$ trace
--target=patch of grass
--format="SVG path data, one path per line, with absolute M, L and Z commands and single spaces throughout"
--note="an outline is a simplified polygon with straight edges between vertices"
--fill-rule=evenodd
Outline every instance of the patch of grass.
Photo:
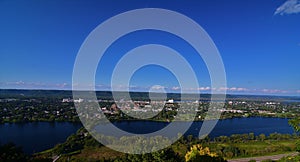
M 92 160 L 96 160 L 106 159 L 107 161 L 108 157 L 110 159 L 115 159 L 115 158 L 124 156 L 124 153 L 118 152 L 107 147 L 104 146 L 96 148 L 88 147 L 87 147 L 82 150 L 81 150 L 80 154 L 72 155 L 76 158 L 80 159 L 85 158 L 85 159 L 88 158 Z
M 233 159 L 237 158 L 246 157 L 260 156 L 267 155 L 272 155 L 289 153 L 294 152 L 296 146 L 294 141 L 290 140 L 286 141 L 253 141 L 245 143 L 238 143 L 233 145 L 248 153 L 247 155 L 242 156 L 238 157 L 234 157 Z
M 52 153 L 53 149 L 52 147 L 51 149 L 45 150 L 41 152 L 35 153 L 32 155 L 40 155 L 45 154 Z

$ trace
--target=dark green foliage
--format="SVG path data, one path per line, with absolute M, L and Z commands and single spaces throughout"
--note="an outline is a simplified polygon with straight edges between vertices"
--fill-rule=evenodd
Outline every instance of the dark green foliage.
M 221 157 L 213 157 L 206 155 L 198 155 L 194 156 L 191 160 L 190 158 L 189 162 L 226 162 L 226 160 L 225 160 Z
M 127 154 L 123 157 L 112 160 L 114 162 L 135 162 L 146 162 L 150 161 L 157 162 L 184 162 L 184 158 L 175 153 L 172 149 L 168 148 L 163 150 L 151 153 L 145 154 Z
M 294 131 L 298 134 L 300 133 L 300 118 L 294 118 L 296 119 L 291 119 L 289 120 L 289 124 L 293 127 Z M 299 139 L 296 143 L 296 151 L 299 152 L 300 152 L 300 141 Z
M 78 135 L 76 135 L 72 134 L 74 135 L 69 136 L 67 140 L 64 144 L 59 144 L 54 148 L 54 152 L 58 154 L 64 154 L 69 153 L 83 149 L 83 144 L 82 137 Z
M 293 118 L 295 119 L 291 119 L 290 118 L 289 123 L 293 128 L 296 133 L 299 133 L 300 131 L 300 118 Z
M 26 162 L 28 160 L 28 156 L 24 154 L 21 147 L 17 147 L 16 145 L 12 143 L 8 143 L 0 146 L 0 161 L 3 162 L 18 162 L 18 161 L 22 162 Z
M 64 144 L 59 144 L 54 147 L 53 151 L 54 153 L 59 155 L 62 154 L 66 154 L 82 150 L 85 147 L 98 147 L 102 146 L 99 142 L 94 139 L 85 129 L 82 128 L 78 130 L 76 134 L 73 134 L 67 138 L 66 142 L 62 143 Z

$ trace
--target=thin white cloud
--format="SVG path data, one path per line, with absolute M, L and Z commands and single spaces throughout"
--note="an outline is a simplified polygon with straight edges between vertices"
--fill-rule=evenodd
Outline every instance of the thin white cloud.
M 248 89 L 246 88 L 237 88 L 237 91 L 248 91 Z
M 181 88 L 177 86 L 176 87 L 172 87 L 171 90 L 176 90 L 174 91 L 179 90 L 181 89 Z
M 221 91 L 225 91 L 238 92 L 242 92 L 245 91 L 243 92 L 249 91 L 247 88 L 237 87 L 221 87 L 216 90 Z
M 160 92 L 164 91 L 164 90 L 168 92 L 179 92 L 181 89 L 185 93 L 185 92 L 189 93 L 190 92 L 197 92 L 202 91 L 200 92 L 208 93 L 211 91 L 220 92 L 227 91 L 227 93 L 248 94 L 286 94 L 284 95 L 291 94 L 300 94 L 300 90 L 292 90 L 270 89 L 250 89 L 242 87 L 225 87 L 213 88 L 208 86 L 206 87 L 190 88 L 186 89 L 182 89 L 178 86 L 169 87 L 165 87 L 160 85 L 155 85 L 151 87 L 139 86 L 135 86 L 115 85 L 113 90 L 120 91 L 128 91 L 126 90 L 134 91 L 138 91 L 147 92 L 151 91 Z M 53 83 L 31 82 L 18 81 L 14 82 L 0 82 L 0 88 L 5 89 L 17 88 L 18 89 L 53 89 L 68 90 L 72 90 L 72 85 L 67 83 L 53 84 Z M 96 84 L 94 88 L 97 90 L 109 91 L 113 88 L 109 85 L 100 84 Z M 92 84 L 85 85 L 81 85 L 74 83 L 73 85 L 75 89 L 83 89 L 81 90 L 91 89 L 92 85 Z
M 261 92 L 269 94 L 284 94 L 289 93 L 291 92 L 286 90 L 272 89 L 262 89 Z
M 221 87 L 216 90 L 218 91 L 226 91 L 230 89 L 231 88 L 225 87 Z
M 217 88 L 205 87 L 201 87 L 197 88 L 190 88 L 186 90 L 193 91 L 208 91 L 212 90 L 220 92 L 223 91 L 239 92 L 243 92 L 250 91 L 249 89 L 240 87 L 221 87 Z
M 20 85 L 24 85 L 26 83 L 22 81 L 18 81 L 16 82 L 15 83 L 15 84 Z
M 161 90 L 165 89 L 165 87 L 160 85 L 155 85 L 150 88 L 152 90 Z
M 300 13 L 300 0 L 287 0 L 286 2 L 276 9 L 275 13 L 273 14 L 275 15 L 279 14 L 280 15 L 293 14 Z
M 65 83 L 61 83 L 63 84 L 56 84 L 56 86 L 61 88 L 65 88 L 69 86 L 69 84 Z
M 199 88 L 198 89 L 198 90 L 203 91 L 208 91 L 212 89 L 209 87 L 201 87 Z
M 0 84 L 0 88 L 5 88 L 9 89 L 11 88 L 16 89 L 14 88 L 27 89 L 70 89 L 71 87 L 70 85 L 66 83 L 58 84 L 47 83 L 37 82 L 31 82 L 18 81 L 14 82 L 1 82 Z
M 232 91 L 236 91 L 238 89 L 235 87 L 231 87 L 233 88 L 228 88 L 228 90 Z

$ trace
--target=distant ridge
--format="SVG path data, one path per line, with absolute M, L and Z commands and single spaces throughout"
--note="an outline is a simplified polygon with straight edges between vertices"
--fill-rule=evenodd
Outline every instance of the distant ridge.
M 15 97 L 19 98 L 22 97 L 26 98 L 35 97 L 59 98 L 72 98 L 72 91 L 70 90 L 38 90 L 16 89 L 0 89 L 0 98 L 11 98 Z M 299 100 L 300 103 L 300 97 L 286 96 L 281 96 L 259 95 L 239 95 L 227 94 L 226 97 L 227 100 L 270 100 L 274 101 L 291 100 Z M 148 92 L 130 92 L 130 96 L 134 99 L 143 99 L 148 98 L 149 94 Z M 101 98 L 102 99 L 112 99 L 112 92 L 110 91 L 96 91 L 97 97 Z M 180 96 L 182 96 L 178 93 L 169 93 L 168 92 L 167 97 L 176 100 L 180 100 Z M 211 95 L 212 94 L 201 94 L 200 99 L 202 100 L 206 100 L 210 99 Z M 126 93 L 124 92 L 117 92 L 120 93 Z M 195 94 L 190 94 L 193 95 L 197 95 Z

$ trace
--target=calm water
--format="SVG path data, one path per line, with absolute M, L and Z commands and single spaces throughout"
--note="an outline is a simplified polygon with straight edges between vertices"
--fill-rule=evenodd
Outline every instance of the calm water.
M 69 135 L 76 132 L 81 126 L 81 124 L 76 124 L 65 122 L 48 123 L 46 122 L 38 122 L 36 123 L 14 124 L 4 124 L 0 125 L 0 142 L 5 143 L 11 141 L 15 143 L 20 146 L 22 146 L 25 152 L 30 153 L 42 151 L 48 149 L 52 147 L 58 143 L 64 142 Z M 239 134 L 248 133 L 252 132 L 258 135 L 262 133 L 268 135 L 275 132 L 280 133 L 287 133 L 292 134 L 293 132 L 292 128 L 288 124 L 288 119 L 276 118 L 264 118 L 254 117 L 252 118 L 239 118 L 223 120 L 220 120 L 214 129 L 209 136 L 211 137 L 215 137 L 223 135 L 229 136 L 232 134 Z M 123 121 L 113 123 L 118 127 L 127 131 L 135 133 L 147 133 L 155 131 L 165 127 L 168 123 L 159 122 L 143 121 Z M 192 134 L 193 136 L 197 136 L 203 122 L 194 122 L 191 127 L 186 134 Z M 176 122 L 175 124 L 176 128 L 180 128 L 186 124 L 183 122 Z M 102 130 L 105 130 L 105 125 L 101 125 Z
M 213 130 L 209 135 L 211 137 L 216 137 L 224 135 L 229 136 L 233 134 L 254 133 L 256 135 L 263 133 L 267 135 L 277 132 L 278 133 L 287 134 L 285 133 L 292 134 L 293 130 L 288 124 L 288 119 L 282 118 L 272 118 L 254 117 L 249 118 L 238 118 L 222 120 L 219 120 L 216 126 Z M 143 134 L 152 132 L 157 131 L 167 126 L 169 123 L 162 122 L 144 121 L 124 121 L 120 122 L 114 122 L 114 125 L 121 129 L 132 133 Z M 203 122 L 194 122 L 191 126 L 189 130 L 184 135 L 189 135 L 198 136 L 200 130 Z M 105 125 L 101 125 L 98 130 L 98 132 L 108 135 L 114 134 L 114 132 L 110 133 L 104 132 L 109 128 Z M 178 129 L 182 128 L 187 125 L 185 122 L 175 122 L 174 129 Z M 183 132 L 178 132 L 173 135 L 164 134 L 168 137 L 172 137 L 177 136 L 177 133 L 181 133 Z M 122 134 L 121 134 L 117 136 L 122 136 Z
M 57 144 L 65 141 L 68 136 L 76 132 L 81 126 L 81 124 L 77 124 L 65 122 L 34 122 L 32 123 L 18 123 L 10 124 L 6 123 L 4 124 L 0 124 L 0 141 L 3 145 L 3 143 L 12 142 L 19 146 L 22 146 L 24 152 L 29 153 L 33 153 L 42 151 L 51 148 Z

